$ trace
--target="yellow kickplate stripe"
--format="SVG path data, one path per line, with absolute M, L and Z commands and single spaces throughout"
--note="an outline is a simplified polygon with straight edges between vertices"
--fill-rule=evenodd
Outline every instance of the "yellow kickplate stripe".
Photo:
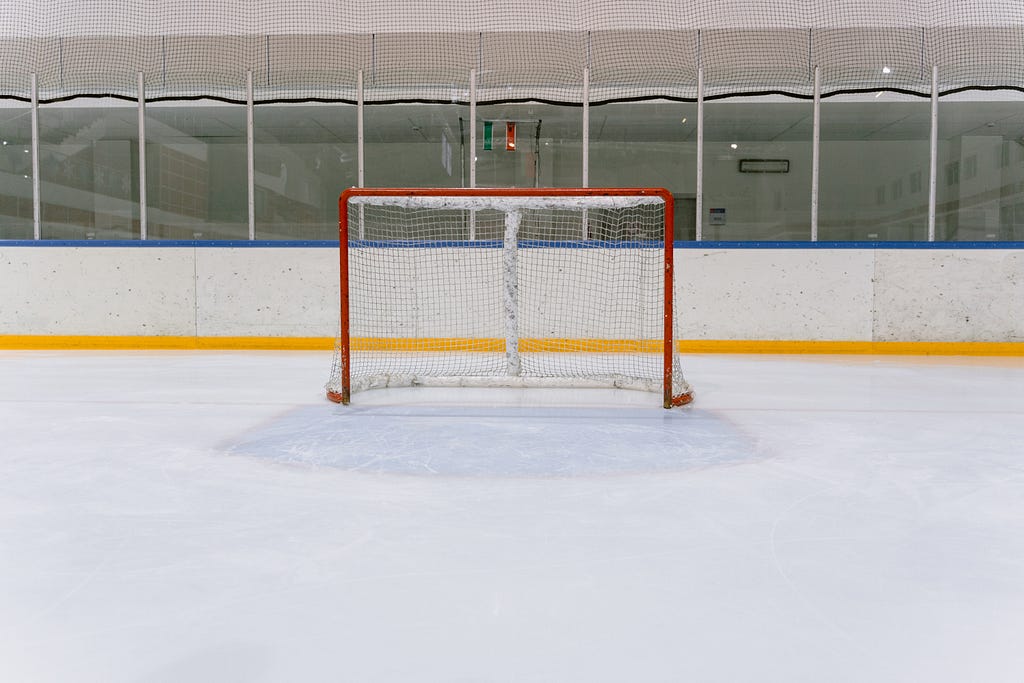
M 351 339 L 352 351 L 411 351 L 440 352 L 444 351 L 455 352 L 505 352 L 505 339 L 483 338 L 478 339 L 466 338 L 357 338 Z
M 462 338 L 353 338 L 352 349 L 356 351 L 415 351 L 434 352 L 445 351 L 468 352 L 495 352 L 504 353 L 506 340 L 497 338 L 470 339 Z M 659 353 L 662 349 L 662 343 L 656 340 L 586 339 L 526 339 L 519 339 L 518 350 L 525 353 L 550 352 L 594 353 Z
M 101 336 L 35 335 L 0 335 L 0 349 L 29 349 L 140 350 L 204 349 L 209 350 L 333 350 L 335 343 L 334 338 L 308 337 L 208 337 L 176 336 Z
M 1002 356 L 1024 356 L 1024 342 L 875 342 L 853 341 L 790 341 L 768 340 L 687 340 L 677 342 L 676 347 L 682 353 L 790 354 L 819 354 L 896 355 Z
M 1024 342 L 888 342 L 832 341 L 722 340 L 685 340 L 677 342 L 676 347 L 682 353 L 797 354 L 941 355 L 959 356 L 1024 356 Z M 307 350 L 328 351 L 334 349 L 335 339 L 323 337 L 250 337 L 23 335 L 0 335 L 0 349 L 40 350 L 45 349 L 122 350 Z M 353 351 L 505 352 L 505 340 L 497 338 L 474 339 L 462 338 L 353 338 Z M 521 339 L 518 346 L 521 352 L 636 353 L 661 353 L 661 343 L 656 340 L 549 339 Z
M 523 352 L 560 352 L 583 353 L 661 353 L 664 345 L 661 340 L 583 339 L 524 339 L 519 341 L 519 350 Z

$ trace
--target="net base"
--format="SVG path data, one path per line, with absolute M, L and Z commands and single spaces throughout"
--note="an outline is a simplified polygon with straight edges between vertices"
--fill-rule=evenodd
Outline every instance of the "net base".
M 663 391 L 660 381 L 618 375 L 594 376 L 583 378 L 553 377 L 479 376 L 445 376 L 410 374 L 380 374 L 360 377 L 350 385 L 350 393 L 374 389 L 409 387 L 429 387 L 448 388 L 465 387 L 488 388 L 545 388 L 620 389 L 659 393 Z M 684 382 L 682 387 L 674 387 L 670 403 L 673 407 L 689 404 L 693 399 L 693 392 Z M 333 402 L 345 404 L 349 401 L 342 387 L 336 384 L 327 384 L 327 398 Z
M 660 355 L 651 353 L 526 353 L 519 358 L 518 374 L 510 374 L 506 353 L 469 352 L 441 354 L 437 353 L 358 351 L 352 353 L 352 369 L 347 394 L 342 379 L 341 353 L 336 352 L 331 376 L 326 386 L 328 399 L 336 403 L 348 404 L 351 394 L 368 390 L 404 387 L 544 388 L 622 389 L 665 394 L 663 372 Z M 671 394 L 664 402 L 665 408 L 689 404 L 693 398 L 693 393 L 680 368 L 678 356 L 674 354 Z M 622 366 L 630 367 L 639 374 L 627 374 L 615 371 Z M 401 340 L 392 340 L 397 347 Z

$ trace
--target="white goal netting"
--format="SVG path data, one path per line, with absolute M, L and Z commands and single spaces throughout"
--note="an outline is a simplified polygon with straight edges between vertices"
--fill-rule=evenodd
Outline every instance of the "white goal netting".
M 346 277 L 343 271 L 342 291 L 347 303 L 327 394 L 335 401 L 366 388 L 415 385 L 556 386 L 607 386 L 642 389 L 670 394 L 676 404 L 690 399 L 675 351 L 671 299 L 666 307 L 666 220 L 665 200 L 659 195 L 607 196 L 489 196 L 478 193 L 468 196 L 353 195 L 347 205 Z

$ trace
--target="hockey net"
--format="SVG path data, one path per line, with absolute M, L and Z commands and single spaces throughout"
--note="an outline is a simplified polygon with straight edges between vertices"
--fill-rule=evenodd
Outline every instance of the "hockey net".
M 352 393 L 365 389 L 401 386 L 597 386 L 640 389 L 662 393 L 664 407 L 688 403 L 693 395 L 683 376 L 674 342 L 672 198 L 668 191 L 655 189 L 404 189 L 350 189 L 340 198 L 340 329 L 327 395 L 334 402 L 348 403 Z

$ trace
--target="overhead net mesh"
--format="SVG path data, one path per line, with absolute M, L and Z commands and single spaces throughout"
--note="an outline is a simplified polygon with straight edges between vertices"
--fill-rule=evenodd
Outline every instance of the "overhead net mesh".
M 357 73 L 363 72 L 366 101 L 469 102 L 469 70 L 477 71 L 480 103 L 531 99 L 571 104 L 583 101 L 582 70 L 590 68 L 592 102 L 650 98 L 695 99 L 698 68 L 704 70 L 707 97 L 774 92 L 803 97 L 812 95 L 814 68 L 820 68 L 823 94 L 884 89 L 930 95 L 932 66 L 938 67 L 941 92 L 975 87 L 1024 89 L 1024 4 L 1016 0 L 910 0 L 902 2 L 815 0 L 752 2 L 736 0 L 526 0 L 499 3 L 474 0 L 371 2 L 364 0 L 179 1 L 175 0 L 57 0 L 6 3 L 0 34 L 0 97 L 29 98 L 31 75 L 36 73 L 43 102 L 82 95 L 137 97 L 137 74 L 142 71 L 148 98 L 212 97 L 235 101 L 246 100 L 246 71 L 252 71 L 255 101 L 307 100 L 356 101 Z
M 665 269 L 665 202 L 658 196 L 605 197 L 357 196 L 348 205 L 347 278 L 341 283 L 349 304 L 347 335 L 341 338 L 327 392 L 337 401 L 343 393 L 346 339 L 349 358 L 350 392 L 379 387 L 421 385 L 463 386 L 606 386 L 664 392 L 666 369 L 666 341 Z M 674 351 L 671 355 L 671 396 L 688 398 L 689 391 Z

